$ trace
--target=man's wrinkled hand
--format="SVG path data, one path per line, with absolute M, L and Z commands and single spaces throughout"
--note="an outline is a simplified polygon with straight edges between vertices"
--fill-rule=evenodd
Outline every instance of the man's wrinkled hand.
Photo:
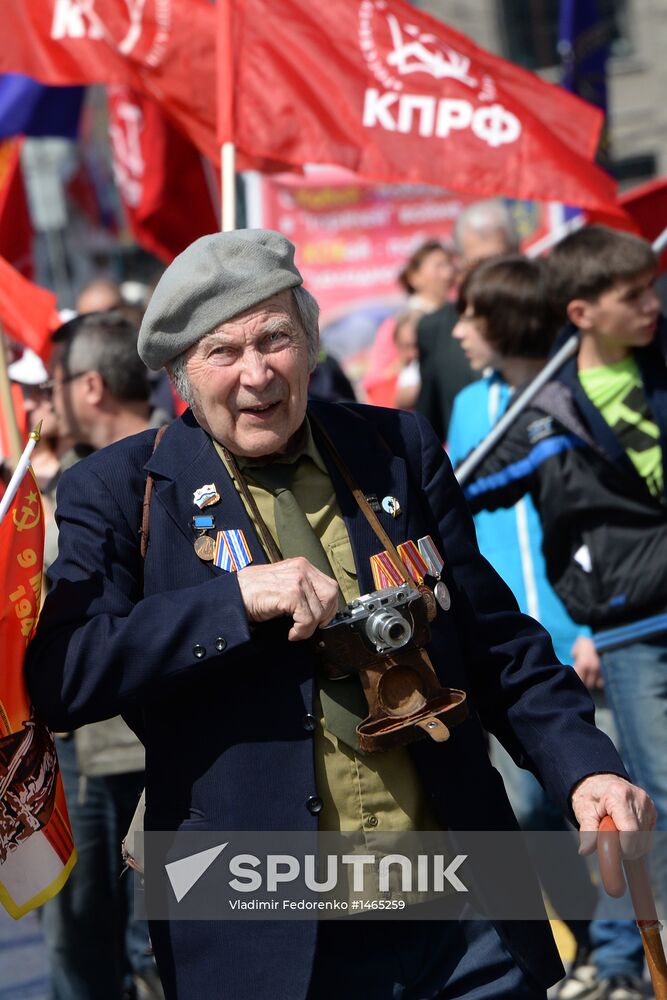
M 571 806 L 580 828 L 580 855 L 593 854 L 597 844 L 597 832 L 603 816 L 610 816 L 620 833 L 620 846 L 624 857 L 633 858 L 642 856 L 650 849 L 651 833 L 656 824 L 656 809 L 654 803 L 644 790 L 617 775 L 609 774 L 597 774 L 586 777 L 576 785 L 571 795 Z
M 293 624 L 287 637 L 293 641 L 306 639 L 311 636 L 318 627 L 331 621 L 337 610 L 338 588 L 336 581 L 327 576 L 302 557 L 298 557 L 267 565 L 247 566 L 236 575 L 249 622 L 261 622 L 284 616 L 292 616 Z

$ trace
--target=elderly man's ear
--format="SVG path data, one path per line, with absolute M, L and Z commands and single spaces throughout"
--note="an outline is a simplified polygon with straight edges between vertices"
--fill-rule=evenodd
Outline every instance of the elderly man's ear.
M 88 404 L 93 405 L 100 405 L 104 396 L 106 390 L 106 386 L 103 378 L 99 372 L 92 370 L 80 376 L 83 384 L 81 390 Z

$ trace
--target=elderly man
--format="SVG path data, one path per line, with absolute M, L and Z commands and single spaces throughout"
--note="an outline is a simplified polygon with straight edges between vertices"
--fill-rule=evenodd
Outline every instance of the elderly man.
M 131 819 L 144 781 L 144 747 L 120 717 L 79 728 L 72 739 L 69 733 L 57 738 L 58 755 L 78 854 L 77 865 L 63 890 L 43 907 L 42 918 L 55 1000 L 114 1000 L 121 994 L 123 981 L 132 979 L 142 998 L 161 995 L 145 922 L 132 918 L 132 879 L 121 879 L 122 859 L 116 848 Z M 53 405 L 59 433 L 75 445 L 63 458 L 58 477 L 84 455 L 149 428 L 149 375 L 137 352 L 137 331 L 119 311 L 87 313 L 70 320 L 54 333 L 51 362 Z M 58 550 L 58 533 L 52 520 L 47 524 L 45 554 L 47 577 Z M 53 498 L 55 486 L 48 488 Z
M 66 729 L 123 712 L 146 744 L 146 827 L 150 830 L 394 831 L 516 829 L 508 801 L 487 756 L 481 721 L 526 765 L 537 771 L 553 798 L 588 831 L 608 812 L 623 830 L 650 829 L 654 808 L 645 793 L 630 784 L 611 743 L 593 727 L 591 702 L 575 676 L 557 662 L 546 633 L 519 613 L 510 593 L 478 553 L 472 525 L 446 457 L 426 421 L 418 416 L 349 404 L 307 403 L 308 376 L 318 356 L 317 305 L 302 287 L 289 240 L 271 231 L 241 231 L 201 238 L 176 259 L 161 279 L 145 317 L 138 348 L 150 368 L 165 366 L 192 408 L 156 442 L 153 431 L 135 436 L 87 459 L 64 476 L 58 493 L 61 553 L 51 573 L 54 584 L 28 657 L 28 685 L 36 707 L 54 729 Z M 398 921 L 362 925 L 349 922 L 153 922 L 151 930 L 166 997 L 298 1000 L 356 996 L 377 1000 L 400 997 L 538 998 L 563 973 L 548 930 L 540 923 Z M 390 575 L 409 543 L 439 601 L 421 662 L 430 654 L 440 684 L 466 691 L 470 712 L 450 721 L 451 735 L 445 742 L 411 740 L 426 729 L 447 736 L 447 712 L 404 714 L 392 749 L 361 753 L 367 723 L 349 726 L 360 687 L 356 673 L 332 682 L 309 637 L 333 618 L 339 604 L 375 590 L 380 565 Z M 147 547 L 139 538 L 147 476 L 152 486 Z M 383 718 L 394 739 L 396 720 Z

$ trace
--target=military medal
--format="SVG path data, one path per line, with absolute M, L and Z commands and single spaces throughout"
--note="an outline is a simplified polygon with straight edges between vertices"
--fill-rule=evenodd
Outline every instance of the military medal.
M 195 538 L 194 547 L 195 552 L 201 560 L 209 562 L 214 559 L 216 546 L 215 540 L 210 536 L 204 533 Z
M 209 562 L 213 560 L 215 553 L 215 542 L 214 538 L 207 534 L 207 530 L 215 528 L 215 517 L 211 514 L 201 514 L 193 516 L 191 522 L 193 530 L 197 535 L 193 544 L 194 550 L 197 556 L 203 561 Z
M 433 592 L 424 582 L 424 578 L 429 572 L 429 568 L 414 541 L 408 540 L 396 547 L 410 575 L 422 596 L 426 610 L 427 618 L 430 622 L 435 619 L 437 611 L 436 602 Z
M 390 496 L 383 497 L 382 504 L 381 504 L 384 511 L 395 518 L 399 516 L 401 512 L 401 506 L 397 498 Z
M 428 567 L 429 575 L 439 579 L 444 566 L 444 562 L 432 540 L 431 536 L 427 535 L 418 540 L 418 549 Z
M 252 562 L 252 557 L 243 531 L 239 529 L 231 529 L 224 531 L 218 531 L 214 545 L 215 549 L 213 559 L 215 565 L 228 572 L 237 572 L 244 568 Z
M 370 557 L 370 562 L 375 588 L 377 590 L 381 590 L 399 586 L 404 582 L 403 577 L 401 573 L 392 560 L 388 552 L 386 550 Z
M 441 578 L 442 571 L 444 567 L 444 561 L 433 541 L 430 535 L 426 535 L 418 540 L 418 549 L 428 567 L 429 575 L 434 577 L 437 581 L 433 589 L 435 598 L 442 609 L 446 611 L 450 609 L 451 605 L 451 596 L 448 588 Z
M 434 593 L 436 599 L 443 610 L 447 611 L 451 606 L 451 599 L 449 591 L 445 583 L 440 580 L 435 584 Z
M 203 486 L 194 491 L 193 496 L 193 503 L 200 509 L 216 503 L 220 501 L 220 496 L 214 483 L 210 483 Z
M 416 585 L 420 585 L 429 571 L 429 567 L 415 544 L 411 539 L 397 546 L 397 550 Z

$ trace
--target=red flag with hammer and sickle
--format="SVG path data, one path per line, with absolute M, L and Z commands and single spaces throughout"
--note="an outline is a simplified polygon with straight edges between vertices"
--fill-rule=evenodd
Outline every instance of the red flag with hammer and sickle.
M 0 677 L 0 900 L 11 915 L 17 918 L 54 896 L 64 884 L 76 858 L 53 736 L 41 721 L 34 717 L 23 677 L 23 664 L 26 648 L 39 614 L 43 561 L 44 523 L 40 492 L 29 467 L 11 504 L 0 525 L 0 657 L 3 667 Z
M 615 182 L 593 163 L 602 122 L 600 110 L 534 74 L 478 47 L 469 38 L 402 0 L 331 0 L 323 5 L 301 0 L 219 0 L 218 93 L 220 142 L 234 142 L 240 153 L 253 157 L 269 157 L 296 165 L 307 163 L 337 164 L 370 179 L 389 182 L 427 183 L 482 197 L 500 195 L 596 208 L 616 217 L 625 215 L 615 202 Z

